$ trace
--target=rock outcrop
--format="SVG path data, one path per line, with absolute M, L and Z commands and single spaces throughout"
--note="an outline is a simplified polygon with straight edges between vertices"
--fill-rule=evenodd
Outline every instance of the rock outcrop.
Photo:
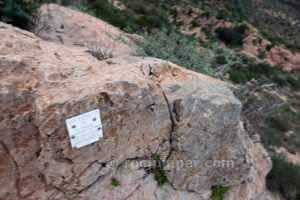
M 142 199 L 157 200 L 193 200 L 210 199 L 212 186 L 227 186 L 231 188 L 227 199 L 239 199 L 241 193 L 245 199 L 259 199 L 265 192 L 264 178 L 270 167 L 270 160 L 261 145 L 253 142 L 244 130 L 240 119 L 241 103 L 235 98 L 227 84 L 214 78 L 187 70 L 167 61 L 151 58 L 142 58 L 122 55 L 101 61 L 89 54 L 71 45 L 65 45 L 44 41 L 31 33 L 0 23 L 0 152 L 1 156 L 0 169 L 0 199 L 12 200 L 55 199 L 97 200 L 122 199 L 138 200 Z M 65 122 L 69 118 L 96 109 L 100 108 L 104 136 L 101 140 L 78 149 L 72 149 Z M 167 178 L 171 184 L 162 185 L 156 173 Z M 160 159 L 152 159 L 153 155 L 159 155 Z M 114 184 L 112 180 L 119 182 Z
M 90 50 L 95 50 L 106 49 L 115 54 L 119 54 L 134 55 L 137 47 L 136 42 L 140 42 L 141 38 L 134 34 L 128 34 L 105 22 L 87 14 L 68 8 L 53 4 L 44 4 L 36 11 L 34 23 L 35 25 L 32 31 L 34 33 L 42 39 L 59 43 L 70 46 L 75 46 Z

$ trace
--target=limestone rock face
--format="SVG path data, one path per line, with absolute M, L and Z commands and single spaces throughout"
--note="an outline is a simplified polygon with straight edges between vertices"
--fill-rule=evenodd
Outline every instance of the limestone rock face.
M 95 51 L 102 49 L 105 49 L 115 54 L 134 54 L 136 50 L 137 46 L 134 41 L 139 41 L 141 38 L 133 34 L 128 34 L 105 22 L 87 14 L 68 8 L 53 4 L 44 4 L 37 10 L 35 18 L 35 25 L 32 31 L 41 38 L 45 40 L 64 44 L 70 46 L 75 46 Z
M 211 186 L 216 185 L 228 186 L 234 188 L 227 198 L 235 199 L 239 191 L 243 192 L 241 182 L 255 192 L 245 196 L 244 200 L 257 199 L 264 191 L 264 182 L 260 182 L 259 189 L 255 190 L 256 184 L 252 184 L 254 175 L 259 173 L 262 181 L 269 168 L 269 160 L 264 157 L 259 157 L 265 165 L 258 169 L 256 156 L 261 154 L 243 129 L 240 119 L 241 103 L 234 97 L 227 84 L 211 77 L 190 71 L 166 61 L 150 58 L 141 58 L 129 56 L 119 56 L 101 61 L 77 48 L 44 41 L 27 32 L 0 22 L 0 153 L 1 157 L 0 168 L 0 199 L 13 200 L 73 199 L 78 200 L 142 199 L 155 200 L 202 200 L 209 199 L 211 195 Z M 104 136 L 101 140 L 78 149 L 72 149 L 65 122 L 69 118 L 96 109 L 100 108 Z M 150 158 L 152 154 L 160 155 L 161 160 L 158 169 L 167 176 L 171 184 L 160 186 L 153 166 L 157 166 Z M 118 180 L 119 186 L 112 184 L 112 179 Z

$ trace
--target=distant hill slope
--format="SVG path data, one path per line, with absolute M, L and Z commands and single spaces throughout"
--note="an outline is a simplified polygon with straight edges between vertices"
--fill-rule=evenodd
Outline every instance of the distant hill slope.
M 284 43 L 290 48 L 299 50 L 300 43 L 300 39 L 299 35 L 300 31 L 300 1 L 296 0 L 231 0 L 227 1 L 222 1 L 236 13 L 231 16 L 239 18 L 244 19 L 250 22 L 258 28 L 268 36 L 274 40 L 279 40 Z

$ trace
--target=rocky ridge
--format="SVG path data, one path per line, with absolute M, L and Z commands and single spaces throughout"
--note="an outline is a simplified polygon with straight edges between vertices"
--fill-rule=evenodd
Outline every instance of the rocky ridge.
M 244 130 L 240 118 L 241 104 L 233 95 L 228 84 L 208 76 L 187 70 L 167 61 L 150 58 L 140 58 L 123 54 L 134 49 L 123 52 L 121 47 L 111 59 L 99 60 L 81 48 L 73 47 L 72 36 L 69 43 L 60 44 L 60 39 L 47 37 L 51 42 L 45 41 L 28 32 L 0 23 L 0 111 L 0 144 L 1 164 L 0 178 L 0 199 L 105 199 L 147 199 L 151 200 L 180 199 L 210 199 L 212 186 L 226 186 L 231 187 L 226 199 L 264 199 L 271 198 L 265 187 L 264 179 L 272 164 L 266 152 L 258 141 L 253 141 Z M 99 141 L 78 149 L 71 148 L 65 122 L 69 118 L 97 108 L 101 110 L 104 137 Z M 172 184 L 160 186 L 148 162 L 153 154 L 161 155 L 162 169 Z M 88 26 L 96 27 L 102 21 L 90 17 L 94 24 L 85 24 L 86 30 L 92 30 Z M 60 10 L 72 13 L 73 21 L 79 12 L 56 6 Z M 113 177 L 120 182 L 120 186 L 114 187 L 111 181 Z M 64 27 L 70 27 L 71 20 L 64 20 Z M 177 165 L 180 160 L 185 164 Z M 122 171 L 119 166 L 125 166 Z

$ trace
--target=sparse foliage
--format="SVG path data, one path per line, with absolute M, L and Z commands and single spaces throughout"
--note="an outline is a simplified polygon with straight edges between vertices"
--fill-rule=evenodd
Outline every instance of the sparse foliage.
M 30 19 L 31 13 L 35 10 L 36 6 L 36 3 L 32 0 L 25 1 L 19 0 L 2 0 L 4 1 L 0 1 L 0 21 L 2 21 L 6 23 L 9 23 L 15 26 L 17 26 L 24 29 L 29 29 L 30 25 Z
M 287 103 L 275 95 L 270 93 L 270 89 L 274 88 L 274 84 L 262 84 L 260 81 L 253 80 L 243 85 L 239 86 L 234 92 L 236 97 L 242 102 L 243 106 L 242 113 L 242 119 L 248 132 L 254 133 L 261 127 L 265 125 L 266 120 L 274 116 L 279 112 L 283 110 Z
M 99 42 L 95 41 L 87 41 L 76 45 L 82 46 L 87 48 L 87 50 L 86 51 L 99 60 L 105 60 L 109 58 L 112 58 L 113 56 L 112 50 L 114 46 L 114 44 L 112 44 L 107 47 L 104 47 L 106 46 L 100 44 Z
M 235 55 L 233 51 L 220 48 L 217 43 L 211 44 L 208 48 L 199 50 L 198 47 L 198 42 L 194 38 L 185 36 L 175 31 L 174 29 L 170 31 L 165 29 L 161 30 L 156 30 L 150 35 L 146 34 L 144 42 L 141 45 L 137 53 L 142 56 L 150 56 L 163 59 L 168 60 L 174 63 L 192 70 L 221 78 L 224 78 L 228 72 L 228 71 L 242 63 L 242 58 Z
M 166 184 L 170 184 L 170 182 L 163 168 L 163 164 L 162 162 L 159 154 L 152 154 L 150 157 L 151 160 L 155 161 L 155 166 L 151 166 L 149 170 L 149 173 L 153 174 L 155 179 L 157 182 L 158 186 L 161 186 Z
M 111 179 L 111 183 L 113 187 L 119 187 L 121 185 L 119 181 L 119 180 L 114 177 Z
M 213 186 L 212 189 L 212 193 L 211 200 L 224 200 L 225 198 L 226 193 L 230 190 L 229 189 L 228 187 L 218 186 Z

